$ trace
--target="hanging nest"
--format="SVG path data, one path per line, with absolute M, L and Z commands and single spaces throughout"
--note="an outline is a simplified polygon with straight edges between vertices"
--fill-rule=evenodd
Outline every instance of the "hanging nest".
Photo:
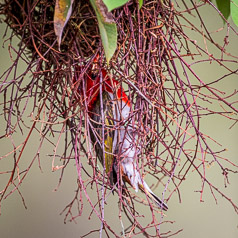
M 79 57 L 88 58 L 98 50 L 100 41 L 100 38 L 98 30 L 96 17 L 92 7 L 88 1 L 83 1 L 75 0 L 75 7 L 71 17 L 70 22 L 65 30 L 63 40 L 61 46 L 61 52 L 58 51 L 54 29 L 54 8 L 55 4 L 54 2 L 45 0 L 41 1 L 29 1 L 21 0 L 19 1 L 6 1 L 6 5 L 2 5 L 2 12 L 6 17 L 5 21 L 11 28 L 17 37 L 26 45 L 28 56 L 35 60 L 41 57 L 44 62 L 49 62 L 48 66 L 53 66 L 57 67 L 60 61 L 60 59 L 68 61 Z M 76 47 L 78 52 L 74 51 Z
M 117 80 L 123 85 L 132 104 L 136 120 L 146 128 L 144 132 L 139 131 L 141 143 L 143 149 L 140 163 L 142 174 L 151 175 L 154 179 L 155 187 L 166 187 L 167 195 L 164 197 L 168 200 L 176 191 L 179 197 L 179 187 L 191 169 L 195 170 L 202 179 L 203 183 L 208 183 L 210 190 L 225 195 L 203 176 L 203 170 L 211 163 L 216 163 L 227 182 L 229 168 L 224 166 L 220 161 L 220 152 L 214 152 L 210 145 L 209 139 L 200 129 L 200 121 L 203 116 L 230 113 L 228 119 L 237 122 L 235 116 L 238 111 L 232 103 L 237 92 L 232 95 L 226 97 L 214 89 L 214 85 L 222 79 L 228 77 L 228 74 L 208 84 L 199 78 L 188 61 L 196 60 L 196 56 L 208 56 L 210 61 L 216 62 L 229 71 L 229 76 L 236 75 L 238 71 L 233 71 L 220 59 L 208 53 L 205 46 L 198 43 L 194 39 L 187 36 L 187 29 L 191 29 L 198 35 L 202 35 L 204 39 L 229 58 L 228 62 L 237 64 L 237 57 L 227 53 L 226 45 L 220 46 L 214 41 L 201 17 L 199 24 L 204 26 L 205 30 L 201 32 L 190 20 L 190 15 L 199 15 L 199 9 L 206 5 L 205 1 L 197 6 L 192 0 L 189 6 L 182 2 L 175 5 L 169 0 L 157 1 L 145 0 L 140 10 L 137 1 L 130 1 L 124 6 L 112 11 L 113 17 L 116 23 L 118 32 L 117 49 L 108 66 L 106 63 L 96 16 L 94 11 L 89 1 L 74 0 L 73 12 L 64 30 L 61 46 L 59 51 L 54 29 L 54 11 L 55 1 L 41 0 L 6 0 L 0 6 L 1 13 L 4 17 L 4 21 L 12 31 L 9 40 L 16 36 L 20 42 L 16 50 L 11 43 L 9 49 L 16 52 L 14 63 L 1 77 L 2 82 L 1 90 L 6 96 L 2 105 L 4 112 L 4 117 L 7 122 L 4 136 L 11 136 L 18 127 L 21 131 L 24 126 L 23 116 L 29 100 L 33 102 L 32 113 L 35 119 L 32 128 L 36 128 L 38 121 L 42 125 L 40 131 L 41 139 L 40 148 L 44 140 L 50 140 L 49 134 L 58 135 L 57 143 L 53 142 L 55 149 L 53 157 L 53 170 L 62 169 L 61 181 L 67 164 L 74 159 L 81 167 L 81 172 L 87 177 L 87 181 L 92 187 L 102 183 L 103 177 L 95 162 L 95 151 L 91 150 L 88 128 L 89 119 L 83 91 L 84 82 L 95 55 L 100 54 L 100 67 L 105 69 Z M 124 211 L 132 225 L 128 233 L 134 229 L 133 222 L 139 215 L 136 211 L 134 205 L 128 205 L 124 204 Z M 16 156 L 15 165 L 2 197 L 6 195 L 11 186 L 12 180 L 18 188 L 16 171 L 22 152 Z M 8 75 L 16 69 L 20 60 L 24 60 L 27 65 L 25 72 L 10 79 Z M 78 202 L 76 196 L 69 207 L 65 210 L 67 219 L 73 218 L 71 211 L 74 204 Z M 76 193 L 90 189 L 79 176 L 79 186 Z M 208 106 L 217 103 L 222 104 L 221 112 L 214 111 Z M 81 159 L 82 152 L 86 155 L 92 170 L 85 166 Z M 61 140 L 65 143 L 63 154 L 57 154 L 58 145 Z M 146 229 L 151 226 L 143 227 L 137 220 L 137 227 L 143 231 L 145 236 L 149 236 Z M 116 232 L 110 228 L 107 221 L 103 221 L 104 229 L 109 230 L 116 236 Z M 138 198 L 136 194 L 131 194 L 132 204 L 137 201 L 147 203 Z M 32 79 L 26 82 L 25 75 L 32 72 Z M 237 212 L 237 206 L 225 196 L 225 197 Z M 19 174 L 23 177 L 29 169 L 25 169 Z M 97 190 L 98 201 L 101 201 L 101 193 Z M 152 223 L 158 233 L 157 226 L 154 218 Z M 11 86 L 17 90 L 11 92 Z M 30 136 L 30 129 L 25 145 Z M 167 190 L 169 182 L 171 189 Z M 94 204 L 90 202 L 91 206 L 99 206 Z M 229 29 L 234 30 L 228 23 Z M 201 199 L 204 194 L 201 190 Z M 61 162 L 56 159 L 61 157 Z
M 39 101 L 46 97 L 45 103 L 50 107 L 49 115 L 55 114 L 48 118 L 48 122 L 56 122 L 60 117 L 67 118 L 78 115 L 75 110 L 79 106 L 80 110 L 85 109 L 84 100 L 79 94 L 79 87 L 83 85 L 78 81 L 82 80 L 96 54 L 101 54 L 101 67 L 106 67 L 97 20 L 95 13 L 89 1 L 75 1 L 71 17 L 64 31 L 61 46 L 59 52 L 54 29 L 54 4 L 50 1 L 23 1 L 8 1 L 1 5 L 1 13 L 6 17 L 4 21 L 10 26 L 14 33 L 20 40 L 19 56 L 25 55 L 28 63 L 27 73 L 32 68 L 36 68 L 33 73 L 33 79 L 27 88 L 32 87 L 31 92 Z M 172 112 L 172 117 L 176 116 L 171 103 L 165 102 L 163 84 L 166 78 L 165 74 L 167 70 L 161 65 L 170 58 L 169 51 L 167 51 L 165 42 L 161 33 L 170 27 L 171 17 L 175 14 L 169 2 L 158 2 L 151 1 L 145 2 L 143 8 L 138 12 L 138 2 L 130 1 L 125 7 L 113 11 L 113 15 L 118 28 L 118 46 L 108 70 L 117 79 L 128 85 L 130 100 L 136 105 L 141 104 L 141 122 L 146 123 L 152 127 L 156 127 L 153 121 L 159 119 L 156 111 L 150 112 L 153 105 L 160 107 L 164 105 L 164 109 Z M 160 137 L 165 137 L 165 128 L 151 137 L 145 148 L 150 152 L 156 147 L 155 141 Z M 34 81 L 34 87 L 30 86 Z M 77 87 L 74 86 L 77 80 Z

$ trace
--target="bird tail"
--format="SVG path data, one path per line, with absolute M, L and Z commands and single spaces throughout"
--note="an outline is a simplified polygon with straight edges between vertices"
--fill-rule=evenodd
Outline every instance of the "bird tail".
M 159 197 L 154 194 L 144 180 L 143 181 L 142 185 L 140 182 L 139 187 L 142 192 L 143 192 L 154 202 L 161 208 L 165 211 L 169 210 L 168 209 L 168 208 L 167 204 L 162 201 Z

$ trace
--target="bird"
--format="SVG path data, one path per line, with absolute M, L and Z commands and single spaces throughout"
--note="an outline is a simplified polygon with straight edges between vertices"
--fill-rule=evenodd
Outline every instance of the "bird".
M 107 175 L 108 175 L 111 185 L 116 184 L 121 179 L 124 184 L 128 183 L 137 193 L 139 189 L 146 194 L 161 210 L 168 211 L 168 206 L 156 195 L 155 195 L 142 177 L 137 167 L 138 154 L 140 153 L 141 149 L 138 143 L 138 137 L 135 126 L 132 125 L 131 108 L 131 102 L 123 89 L 121 83 L 117 80 L 109 76 L 107 72 L 104 68 L 100 68 L 96 57 L 91 67 L 88 71 L 86 78 L 86 89 L 87 107 L 89 114 L 91 127 L 90 132 L 91 141 L 95 149 L 96 155 L 99 160 L 104 167 Z M 104 150 L 103 147 L 103 137 L 104 139 Z

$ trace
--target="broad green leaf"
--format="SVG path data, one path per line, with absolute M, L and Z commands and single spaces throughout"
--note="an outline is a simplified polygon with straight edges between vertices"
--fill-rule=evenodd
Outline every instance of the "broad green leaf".
M 233 22 L 238 26 L 238 0 L 232 0 L 231 5 L 231 14 Z
M 62 37 L 63 30 L 69 19 L 72 13 L 72 5 L 74 1 L 75 0 L 56 0 L 54 16 L 54 28 L 58 43 L 59 49 L 60 50 L 61 41 Z
M 103 0 L 104 3 L 107 7 L 109 12 L 116 8 L 117 8 L 122 6 L 130 0 Z
M 139 2 L 139 8 L 140 10 L 143 4 L 143 0 L 138 0 Z
M 227 20 L 230 15 L 230 0 L 216 0 L 216 3 L 218 8 L 225 18 L 226 18 Z
M 104 50 L 107 61 L 108 64 L 116 49 L 117 45 L 117 29 L 112 13 L 108 12 L 107 8 L 103 2 L 102 0 L 90 0 L 91 4 L 93 7 L 96 13 L 97 18 L 101 37 Z

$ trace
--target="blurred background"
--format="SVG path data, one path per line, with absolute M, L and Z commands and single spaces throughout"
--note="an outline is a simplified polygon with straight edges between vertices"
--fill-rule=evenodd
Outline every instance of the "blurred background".
M 74 162 L 70 163 L 63 180 L 59 188 L 57 186 L 59 181 L 60 171 L 51 172 L 51 167 L 52 159 L 48 156 L 53 153 L 54 146 L 45 143 L 42 148 L 40 154 L 40 161 L 41 169 L 40 171 L 38 161 L 36 160 L 26 178 L 20 187 L 20 191 L 25 200 L 23 202 L 20 195 L 16 191 L 1 203 L 0 229 L 0 237 L 4 238 L 53 237 L 61 238 L 66 237 L 77 238 L 87 233 L 92 229 L 100 229 L 100 223 L 95 215 L 89 216 L 91 210 L 84 196 L 84 208 L 82 216 L 77 218 L 74 222 L 68 222 L 64 225 L 64 215 L 59 215 L 62 211 L 72 200 L 75 195 L 75 190 L 77 187 L 77 174 Z M 200 202 L 200 193 L 196 192 L 201 189 L 201 180 L 196 173 L 191 171 L 185 181 L 180 188 L 182 201 L 180 204 L 177 196 L 173 196 L 169 201 L 169 209 L 164 220 L 175 221 L 172 223 L 167 223 L 161 226 L 161 232 L 171 231 L 168 235 L 182 229 L 175 237 L 182 238 L 194 237 L 192 238 L 210 237 L 223 238 L 223 237 L 234 238 L 238 237 L 238 217 L 230 203 L 219 195 L 215 194 L 219 203 L 217 205 L 208 187 L 206 187 L 203 198 L 205 202 Z M 208 117 L 202 125 L 202 131 L 219 142 L 223 147 L 214 144 L 214 148 L 218 150 L 225 148 L 228 150 L 222 155 L 237 164 L 238 160 L 238 127 L 228 128 L 233 124 L 221 117 L 212 117 Z M 224 181 L 220 171 L 215 167 L 211 166 L 208 175 L 215 185 L 238 205 L 238 177 L 233 174 L 229 175 L 230 183 L 225 189 L 224 185 Z M 210 29 L 214 29 L 214 37 L 218 42 L 222 42 L 226 33 L 226 29 L 215 31 L 223 27 L 223 23 L 219 16 L 209 8 L 204 8 L 202 15 L 206 20 Z M 13 62 L 8 51 L 8 42 L 4 44 L 3 37 L 6 25 L 1 22 L 0 31 L 0 38 L 1 42 L 0 55 L 0 73 L 2 74 Z M 30 141 L 26 147 L 20 163 L 25 163 L 25 167 L 30 164 L 37 151 L 39 144 L 39 134 L 33 132 Z M 203 65 L 203 67 L 199 64 L 198 68 L 200 77 L 204 78 L 204 81 L 217 78 L 225 72 L 218 65 L 212 64 Z M 107 215 L 115 226 L 120 230 L 120 224 L 118 220 L 117 203 L 116 194 L 110 198 L 106 207 Z M 220 89 L 230 93 L 238 88 L 238 78 L 233 76 L 228 83 L 219 84 Z M 3 156 L 12 150 L 11 142 L 8 137 L 0 140 L 0 156 Z M 238 56 L 238 51 L 237 36 L 231 34 L 229 40 L 229 49 L 233 54 Z M 1 172 L 10 169 L 13 165 L 13 156 L 10 156 L 6 159 L 0 161 Z M 16 145 L 24 140 L 28 133 L 22 134 L 18 131 L 14 139 Z M 29 127 L 32 123 L 30 109 L 25 114 L 25 122 Z M 151 217 L 149 207 L 142 207 L 145 217 Z M 5 179 L 0 180 L 0 185 L 2 189 L 9 178 L 6 174 Z M 1 135 L 3 134 L 5 126 L 5 121 L 0 124 Z M 94 232 L 88 237 L 99 237 L 98 233 Z M 19 72 L 26 66 L 23 62 L 19 68 Z M 0 95 L 0 101 L 3 102 L 3 95 Z M 17 48 L 17 40 L 13 44 Z M 23 206 L 24 202 L 27 208 Z M 30 77 L 30 74 L 25 78 Z

